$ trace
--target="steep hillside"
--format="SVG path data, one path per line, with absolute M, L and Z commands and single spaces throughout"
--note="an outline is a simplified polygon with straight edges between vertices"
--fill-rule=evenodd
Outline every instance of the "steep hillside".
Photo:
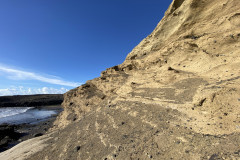
M 100 77 L 89 81 L 85 84 L 66 93 L 63 102 L 64 110 L 58 118 L 53 129 L 45 136 L 25 142 L 2 155 L 6 157 L 21 154 L 32 160 L 41 159 L 71 159 L 120 159 L 180 159 L 193 160 L 208 159 L 212 160 L 219 159 L 240 159 L 240 0 L 174 0 L 155 30 L 138 45 L 127 57 L 123 64 L 108 69 L 102 72 Z M 37 143 L 39 148 L 26 152 L 23 146 L 28 146 Z

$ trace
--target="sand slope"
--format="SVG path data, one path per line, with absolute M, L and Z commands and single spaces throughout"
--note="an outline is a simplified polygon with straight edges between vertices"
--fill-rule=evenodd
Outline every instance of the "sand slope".
M 46 147 L 47 145 L 43 143 L 50 139 L 49 135 L 45 135 L 43 136 L 25 141 L 14 147 L 0 154 L 0 159 L 3 160 L 23 160 L 29 157 L 33 154 L 40 151 Z

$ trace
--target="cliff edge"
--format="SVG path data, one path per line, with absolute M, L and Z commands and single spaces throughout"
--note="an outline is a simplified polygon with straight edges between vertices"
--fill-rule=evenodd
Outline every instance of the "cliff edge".
M 102 72 L 100 77 L 89 81 L 85 84 L 64 94 L 63 111 L 57 119 L 53 128 L 47 137 L 42 137 L 44 146 L 31 154 L 25 155 L 27 159 L 57 159 L 106 159 L 176 159 L 197 160 L 208 159 L 212 160 L 219 159 L 240 159 L 240 24 L 240 0 L 174 0 L 166 12 L 164 17 L 157 26 L 154 31 L 129 53 L 125 61 L 121 64 L 108 69 Z M 12 155 L 9 151 L 4 153 L 5 157 Z M 10 150 L 14 153 L 14 148 Z

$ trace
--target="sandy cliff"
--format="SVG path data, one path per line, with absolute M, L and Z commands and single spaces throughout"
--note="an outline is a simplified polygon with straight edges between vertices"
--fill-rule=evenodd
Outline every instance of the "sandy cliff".
M 193 160 L 208 159 L 212 160 L 219 159 L 240 159 L 240 0 L 174 0 L 155 30 L 138 45 L 129 54 L 123 64 L 110 68 L 102 72 L 100 77 L 89 81 L 85 84 L 66 93 L 63 102 L 64 110 L 58 118 L 48 136 L 42 138 L 43 147 L 29 155 L 21 154 L 26 158 L 35 160 L 40 159 L 107 159 L 185 159 Z M 5 152 L 4 157 L 11 156 L 10 152 Z M 11 152 L 16 153 L 17 149 L 12 148 Z

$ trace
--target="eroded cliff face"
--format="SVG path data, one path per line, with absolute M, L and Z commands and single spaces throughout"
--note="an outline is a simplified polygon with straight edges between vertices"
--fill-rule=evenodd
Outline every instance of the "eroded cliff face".
M 127 57 L 123 64 L 110 68 L 102 72 L 100 77 L 89 81 L 85 84 L 68 92 L 64 96 L 64 112 L 59 116 L 51 133 L 51 138 L 47 147 L 33 156 L 28 158 L 33 159 L 143 159 L 224 159 L 240 159 L 240 0 L 174 0 L 155 30 L 138 45 Z

